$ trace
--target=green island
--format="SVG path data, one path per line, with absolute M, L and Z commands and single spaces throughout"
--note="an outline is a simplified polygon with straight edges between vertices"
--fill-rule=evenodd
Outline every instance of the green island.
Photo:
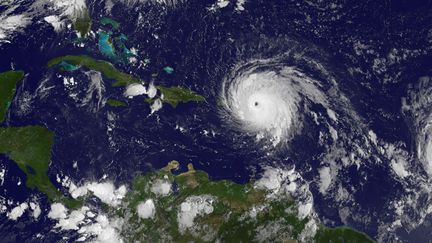
M 49 61 L 47 65 L 50 68 L 58 65 L 64 71 L 72 71 L 77 69 L 77 67 L 85 67 L 89 69 L 101 72 L 106 78 L 116 81 L 111 85 L 114 87 L 122 87 L 136 83 L 145 83 L 144 81 L 132 75 L 120 71 L 107 61 L 94 59 L 86 55 L 67 55 L 54 58 Z M 156 88 L 161 92 L 162 100 L 165 103 L 170 104 L 174 109 L 179 103 L 196 102 L 201 102 L 206 101 L 204 97 L 187 88 L 181 87 L 175 87 L 157 86 Z M 148 99 L 147 102 L 152 103 L 153 99 Z
M 129 74 L 122 72 L 116 68 L 110 63 L 106 61 L 102 60 L 97 60 L 90 57 L 86 55 L 65 55 L 67 56 L 62 56 L 54 58 L 49 61 L 47 65 L 50 68 L 57 65 L 61 64 L 62 62 L 66 62 L 75 66 L 82 66 L 92 70 L 98 71 L 102 73 L 106 78 L 111 79 L 116 81 L 111 85 L 114 87 L 120 87 L 135 83 L 143 83 L 143 81 Z
M 180 87 L 171 87 L 157 86 L 156 88 L 160 90 L 160 91 L 163 96 L 162 101 L 165 103 L 169 104 L 174 108 L 176 108 L 179 103 L 196 102 L 204 102 L 205 98 L 202 96 L 197 94 L 191 90 L 186 88 Z
M 7 72 L 0 73 L 0 123 L 4 121 L 5 120 L 7 111 L 13 98 L 16 91 L 16 85 L 24 76 L 24 72 L 20 71 L 5 71 Z
M 124 102 L 119 100 L 113 99 L 108 99 L 106 103 L 110 106 L 113 107 L 122 107 L 127 106 L 127 103 Z
M 126 242 L 258 242 L 303 242 L 304 238 L 309 236 L 313 242 L 330 242 L 341 243 L 348 242 L 357 243 L 375 242 L 364 234 L 347 227 L 331 228 L 319 224 L 315 237 L 308 235 L 306 228 L 309 218 L 299 219 L 298 214 L 298 207 L 293 199 L 285 195 L 279 195 L 274 198 L 269 197 L 269 192 L 263 189 L 257 189 L 253 181 L 243 185 L 226 180 L 211 181 L 205 171 L 194 170 L 192 164 L 188 164 L 188 172 L 176 175 L 171 172 L 179 167 L 178 161 L 172 161 L 165 167 L 157 171 L 134 177 L 131 189 L 124 199 L 120 209 L 110 209 L 112 214 L 125 220 L 121 232 Z M 153 212 L 144 214 L 138 210 L 146 205 L 153 205 Z M 157 190 L 164 187 L 160 186 L 165 184 L 165 190 Z M 172 187 L 167 193 L 167 185 Z M 174 184 L 176 189 L 171 189 Z

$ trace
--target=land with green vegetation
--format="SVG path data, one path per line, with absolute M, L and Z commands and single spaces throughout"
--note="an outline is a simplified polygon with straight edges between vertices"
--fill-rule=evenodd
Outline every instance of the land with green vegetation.
M 188 171 L 177 175 L 172 172 L 179 167 L 178 161 L 173 161 L 158 171 L 135 177 L 132 187 L 126 196 L 121 209 L 112 209 L 111 213 L 126 220 L 121 231 L 126 242 L 258 242 L 261 236 L 267 235 L 263 242 L 298 242 L 305 234 L 306 224 L 310 221 L 308 217 L 301 220 L 298 216 L 298 209 L 294 200 L 288 196 L 269 197 L 269 191 L 257 189 L 253 181 L 243 185 L 226 180 L 211 181 L 204 171 L 195 170 L 192 165 L 188 165 Z M 365 242 L 374 242 L 363 234 L 347 227 L 329 228 L 319 225 L 317 234 L 311 240 L 318 242 Z M 193 213 L 195 207 L 205 204 L 206 199 L 211 198 L 211 210 L 203 214 L 194 214 L 193 224 L 186 227 L 180 227 L 181 209 L 185 208 Z M 153 200 L 155 207 L 154 216 L 146 218 L 140 217 L 137 211 L 140 204 L 149 200 Z M 161 182 L 176 186 L 176 191 L 161 195 L 155 190 Z M 192 198 L 201 198 L 196 205 L 186 204 Z
M 48 176 L 48 169 L 51 157 L 51 151 L 54 140 L 54 134 L 46 128 L 39 126 L 27 126 L 23 127 L 0 127 L 0 153 L 4 154 L 17 164 L 20 169 L 26 174 L 26 186 L 32 189 L 36 189 L 47 195 L 48 199 L 53 202 L 61 202 L 70 208 L 76 208 L 81 204 L 77 201 L 66 197 L 53 185 Z
M 59 63 L 60 69 L 63 71 L 67 71 L 69 72 L 77 70 L 81 67 L 80 66 L 74 65 L 71 64 L 65 61 L 61 61 L 63 62 Z
M 157 86 L 157 87 L 160 91 L 163 96 L 162 101 L 169 104 L 174 108 L 176 108 L 179 103 L 196 102 L 204 102 L 205 98 L 202 96 L 197 94 L 191 90 L 186 88 L 180 87 L 171 87 Z
M 24 77 L 24 72 L 20 71 L 5 71 L 7 72 L 0 73 L 0 123 L 4 121 L 5 120 L 7 111 L 13 98 L 16 91 L 16 86 L 19 81 Z
M 82 9 L 76 18 L 76 19 L 73 24 L 75 30 L 79 32 L 82 38 L 83 37 L 84 37 L 90 32 L 91 28 L 92 22 L 89 11 L 88 9 Z
M 73 65 L 78 66 L 84 67 L 89 69 L 101 72 L 106 78 L 111 79 L 115 81 L 112 85 L 114 87 L 120 87 L 135 83 L 143 83 L 143 81 L 129 74 L 122 72 L 116 68 L 109 62 L 102 60 L 98 60 L 93 58 L 86 55 L 68 55 L 66 56 L 62 56 L 52 59 L 48 63 L 48 67 L 50 68 L 57 65 L 61 64 L 63 61 Z
M 27 126 L 23 127 L 0 127 L 0 154 L 4 154 L 17 164 L 20 169 L 26 174 L 26 186 L 32 189 L 36 189 L 45 194 L 52 202 L 61 202 L 71 208 L 76 208 L 80 203 L 72 199 L 66 197 L 53 185 L 48 176 L 48 169 L 51 157 L 51 150 L 54 139 L 54 134 L 46 128 L 39 126 Z M 9 105 L 15 94 L 17 82 L 23 78 L 25 72 L 19 71 L 9 71 L 0 74 L 0 120 L 3 121 Z
M 100 72 L 107 78 L 116 81 L 111 85 L 114 87 L 121 87 L 136 83 L 144 83 L 144 81 L 132 75 L 122 72 L 116 68 L 110 63 L 106 61 L 94 59 L 91 57 L 84 55 L 69 55 L 65 56 L 62 56 L 51 59 L 48 63 L 49 68 L 59 65 L 64 70 L 76 70 L 75 68 L 71 68 L 70 65 L 74 67 L 83 67 Z M 196 102 L 201 102 L 206 101 L 204 97 L 187 88 L 181 87 L 175 87 L 157 86 L 156 88 L 160 91 L 163 97 L 162 101 L 168 104 L 175 108 L 179 103 Z M 147 99 L 146 102 L 153 102 L 153 99 Z M 67 65 L 68 69 L 65 69 L 65 62 Z
M 122 107 L 127 106 L 127 103 L 124 102 L 119 100 L 113 99 L 108 99 L 107 102 L 108 105 L 112 107 Z

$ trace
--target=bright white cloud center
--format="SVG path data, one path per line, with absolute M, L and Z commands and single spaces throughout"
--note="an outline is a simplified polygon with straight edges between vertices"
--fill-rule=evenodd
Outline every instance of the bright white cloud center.
M 278 67 L 274 68 L 270 67 L 268 71 L 258 71 L 255 67 L 244 70 L 236 70 L 237 72 L 233 78 L 224 82 L 221 97 L 226 112 L 236 127 L 248 133 L 255 135 L 259 138 L 268 137 L 275 145 L 287 138 L 296 126 L 299 125 L 299 104 L 304 96 L 315 102 L 326 103 L 326 98 L 320 90 L 316 81 L 307 77 L 297 69 L 293 67 Z

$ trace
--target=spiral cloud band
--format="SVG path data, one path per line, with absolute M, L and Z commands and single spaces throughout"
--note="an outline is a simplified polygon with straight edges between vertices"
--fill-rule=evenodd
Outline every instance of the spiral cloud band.
M 305 102 L 305 98 L 309 101 L 327 106 L 327 100 L 317 81 L 306 75 L 299 69 L 293 66 L 286 66 L 271 60 L 256 60 L 233 71 L 234 75 L 226 79 L 223 85 L 221 96 L 222 103 L 224 107 L 224 114 L 229 116 L 234 127 L 255 136 L 259 139 L 268 137 L 275 146 L 282 141 L 287 139 L 297 131 L 301 126 L 301 116 L 299 111 L 301 104 Z

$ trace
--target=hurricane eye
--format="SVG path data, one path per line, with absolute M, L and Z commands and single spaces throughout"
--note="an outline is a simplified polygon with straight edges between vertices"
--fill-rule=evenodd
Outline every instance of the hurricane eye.
M 225 80 L 223 89 L 221 95 L 221 100 L 225 107 L 223 116 L 228 116 L 230 121 L 234 128 L 249 134 L 255 135 L 260 139 L 266 139 L 275 145 L 288 140 L 293 132 L 298 131 L 302 126 L 301 116 L 299 114 L 300 104 L 305 96 L 310 100 L 327 105 L 326 94 L 321 90 L 318 82 L 304 73 L 300 73 L 295 67 L 290 67 L 278 66 L 277 73 L 272 66 L 261 65 L 259 62 L 248 68 L 235 70 L 234 78 Z

